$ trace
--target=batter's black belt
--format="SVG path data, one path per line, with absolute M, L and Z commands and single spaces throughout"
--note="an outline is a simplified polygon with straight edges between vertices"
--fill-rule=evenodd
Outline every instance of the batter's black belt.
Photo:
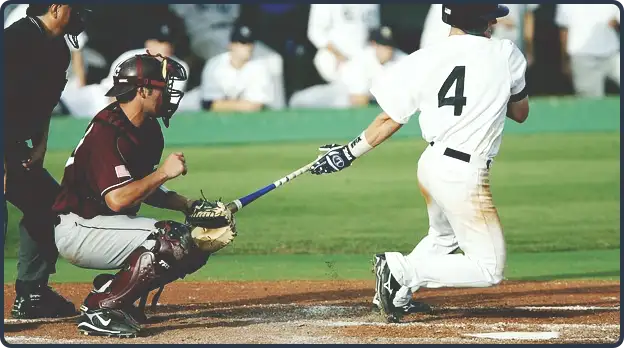
M 471 159 L 471 155 L 454 149 L 450 148 L 447 147 L 444 152 L 443 154 L 446 156 L 460 160 L 469 163 Z M 486 164 L 488 170 L 490 168 L 491 160 L 487 160 Z M 431 141 L 433 142 L 428 143 L 432 146 L 433 146 L 435 142 Z

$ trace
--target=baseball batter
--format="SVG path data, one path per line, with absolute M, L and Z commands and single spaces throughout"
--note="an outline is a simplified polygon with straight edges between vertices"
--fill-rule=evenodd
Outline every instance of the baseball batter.
M 187 80 L 185 69 L 173 59 L 143 54 L 129 58 L 118 66 L 113 85 L 106 95 L 117 99 L 95 116 L 66 164 L 61 190 L 52 209 L 58 216 L 55 229 L 55 239 L 60 255 L 76 266 L 91 269 L 108 270 L 121 269 L 116 275 L 102 274 L 94 279 L 94 290 L 88 295 L 80 309 L 82 313 L 77 328 L 85 334 L 119 337 L 133 337 L 140 332 L 140 322 L 144 321 L 143 303 L 137 308 L 133 303 L 150 292 L 195 271 L 205 264 L 209 255 L 194 247 L 189 236 L 190 232 L 186 226 L 172 221 L 160 221 L 135 215 L 143 202 L 155 207 L 189 213 L 198 203 L 165 188 L 162 184 L 188 172 L 183 153 L 172 153 L 158 167 L 165 142 L 157 117 L 167 126 L 184 93 L 174 88 L 173 82 Z
M 391 252 L 375 255 L 376 290 L 380 306 L 389 321 L 398 321 L 412 297 L 410 291 L 423 287 L 486 287 L 498 284 L 503 278 L 506 254 L 501 224 L 491 195 L 489 173 L 492 161 L 499 151 L 506 116 L 521 124 L 527 119 L 529 110 L 525 81 L 526 59 L 512 41 L 491 39 L 492 26 L 510 11 L 507 7 L 495 4 L 479 5 L 452 5 L 442 6 L 442 19 L 451 26 L 450 35 L 436 44 L 420 49 L 387 70 L 374 82 L 371 91 L 383 111 L 361 135 L 345 146 L 327 145 L 321 148 L 328 152 L 316 162 L 312 169 L 313 174 L 333 173 L 348 167 L 357 159 L 393 135 L 419 110 L 422 134 L 428 145 L 418 161 L 418 183 L 427 204 L 430 226 L 428 233 L 409 255 Z M 464 254 L 453 253 L 460 247 Z
M 366 46 L 369 30 L 380 27 L 380 13 L 379 4 L 311 4 L 308 26 L 308 37 L 318 50 L 314 58 L 314 64 L 321 77 L 328 82 L 333 82 L 338 78 L 340 70 L 345 63 Z

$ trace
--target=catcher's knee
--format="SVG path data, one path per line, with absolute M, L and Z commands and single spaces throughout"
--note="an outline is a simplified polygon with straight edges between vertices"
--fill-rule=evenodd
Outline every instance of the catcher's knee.
M 169 268 L 170 277 L 175 278 L 172 281 L 179 278 L 183 278 L 187 275 L 193 273 L 205 265 L 209 257 L 210 253 L 200 250 L 196 244 L 191 234 L 191 228 L 187 225 L 182 224 L 174 221 L 158 221 L 155 226 L 159 229 L 159 234 L 157 238 L 157 243 L 154 249 L 158 255 L 159 259 L 163 261 L 163 266 L 166 264 Z

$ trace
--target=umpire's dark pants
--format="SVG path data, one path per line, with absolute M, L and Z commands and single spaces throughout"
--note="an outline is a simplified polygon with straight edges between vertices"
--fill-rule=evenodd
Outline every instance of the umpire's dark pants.
M 56 197 L 60 190 L 60 186 L 47 170 L 39 166 L 26 170 L 22 165 L 20 160 L 16 158 L 7 158 L 7 186 L 5 200 L 11 203 L 24 214 L 19 224 L 20 242 L 18 261 L 18 274 L 17 279 L 23 281 L 46 281 L 50 274 L 55 273 L 55 266 L 58 254 L 54 238 L 54 226 L 56 218 L 51 209 Z

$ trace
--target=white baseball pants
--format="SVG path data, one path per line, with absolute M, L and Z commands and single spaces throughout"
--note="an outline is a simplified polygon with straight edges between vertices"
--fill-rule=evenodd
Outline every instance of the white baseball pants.
M 85 219 L 73 213 L 61 215 L 61 221 L 55 228 L 55 241 L 60 255 L 71 263 L 81 268 L 108 270 L 119 269 L 132 252 L 142 246 L 148 249 L 153 248 L 156 244 L 155 240 L 148 239 L 150 235 L 158 233 L 158 229 L 154 226 L 157 220 L 148 218 L 122 215 L 106 216 L 97 216 L 91 219 Z
M 430 225 L 428 233 L 410 254 L 406 255 L 396 252 L 387 252 L 386 257 L 391 273 L 402 287 L 394 301 L 394 305 L 405 305 L 411 297 L 411 292 L 421 287 L 433 288 L 444 287 L 486 287 L 497 284 L 502 280 L 506 254 L 502 228 L 497 211 L 493 204 L 489 181 L 488 160 L 473 155 L 468 162 L 444 155 L 447 146 L 437 142 L 424 151 L 418 163 L 418 178 L 421 191 L 426 201 Z M 449 254 L 459 247 L 464 254 Z

